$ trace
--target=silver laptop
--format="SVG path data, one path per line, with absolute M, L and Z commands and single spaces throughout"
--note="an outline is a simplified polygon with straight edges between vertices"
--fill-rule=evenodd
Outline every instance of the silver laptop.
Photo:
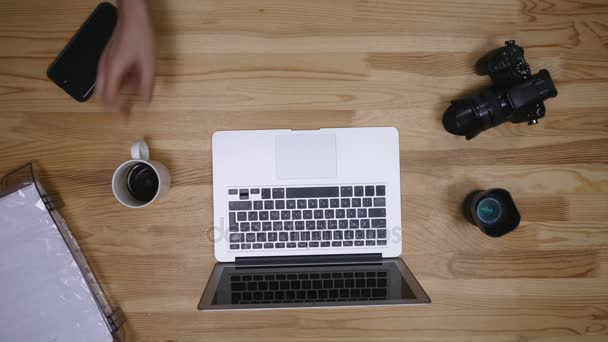
M 419 304 L 431 301 L 399 257 L 402 249 L 401 222 L 399 138 L 397 129 L 389 127 L 365 128 L 322 129 L 309 131 L 295 130 L 224 131 L 214 133 L 212 141 L 215 257 L 219 262 L 214 269 L 199 305 L 202 310 L 229 309 L 401 304 Z

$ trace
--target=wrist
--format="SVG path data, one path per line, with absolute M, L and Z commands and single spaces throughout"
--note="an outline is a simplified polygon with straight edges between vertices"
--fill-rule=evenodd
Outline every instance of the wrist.
M 117 0 L 117 6 L 120 13 L 124 13 L 128 15 L 147 15 L 147 12 L 145 0 Z

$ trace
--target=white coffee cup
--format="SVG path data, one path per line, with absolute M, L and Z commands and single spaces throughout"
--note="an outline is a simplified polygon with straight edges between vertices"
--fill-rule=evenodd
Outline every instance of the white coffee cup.
M 115 198 L 122 204 L 131 208 L 142 208 L 147 206 L 156 200 L 162 195 L 169 191 L 171 181 L 171 177 L 167 168 L 161 163 L 157 161 L 149 160 L 149 150 L 147 145 L 142 139 L 133 143 L 131 147 L 131 160 L 126 161 L 119 166 L 114 172 L 112 180 L 112 188 Z M 127 179 L 129 172 L 133 166 L 140 163 L 144 163 L 151 167 L 158 177 L 158 188 L 155 195 L 151 200 L 144 202 L 134 198 L 128 190 Z

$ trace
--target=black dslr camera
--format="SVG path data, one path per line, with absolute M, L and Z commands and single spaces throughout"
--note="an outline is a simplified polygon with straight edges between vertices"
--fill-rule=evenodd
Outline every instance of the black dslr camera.
M 506 46 L 490 52 L 479 60 L 476 65 L 476 72 L 481 75 L 489 75 L 494 83 L 493 87 L 484 90 L 468 98 L 453 101 L 444 114 L 443 119 L 444 128 L 449 132 L 455 135 L 465 136 L 468 141 L 483 131 L 508 121 L 515 123 L 528 122 L 528 126 L 536 124 L 545 114 L 544 100 L 557 96 L 557 91 L 549 72 L 544 69 L 533 75 L 528 64 L 524 58 L 524 50 L 512 40 L 505 42 Z

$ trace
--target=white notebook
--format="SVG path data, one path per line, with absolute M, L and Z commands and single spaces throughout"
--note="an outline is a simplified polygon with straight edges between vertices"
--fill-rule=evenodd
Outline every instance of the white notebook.
M 63 238 L 45 207 L 34 185 L 30 186 L 0 199 L 0 341 L 52 341 L 103 342 L 114 341 L 111 334 L 80 269 L 74 259 Z

